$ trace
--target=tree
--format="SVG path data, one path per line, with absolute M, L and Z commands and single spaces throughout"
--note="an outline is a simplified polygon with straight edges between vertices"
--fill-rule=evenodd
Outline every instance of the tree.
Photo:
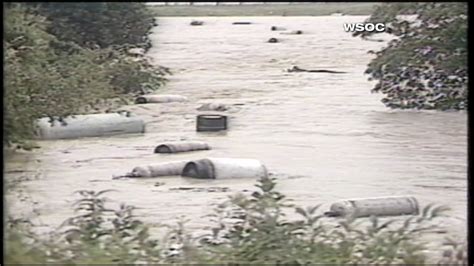
M 100 48 L 113 50 L 108 53 L 108 60 L 115 63 L 109 64 L 108 74 L 112 77 L 110 82 L 118 93 L 135 93 L 142 94 L 147 91 L 156 89 L 162 85 L 164 81 L 163 77 L 166 73 L 163 68 L 152 66 L 145 58 L 141 57 L 142 60 L 131 60 L 127 57 L 127 53 L 130 48 L 140 47 L 146 50 L 151 47 L 151 42 L 148 36 L 152 27 L 157 25 L 153 15 L 144 3 L 126 2 L 122 3 L 110 2 L 88 2 L 68 3 L 43 2 L 30 4 L 37 7 L 40 13 L 46 16 L 51 22 L 47 28 L 48 32 L 65 42 L 73 42 L 82 47 L 94 49 Z
M 154 17 L 150 10 L 146 7 L 145 3 L 123 2 L 82 2 L 72 3 L 66 2 L 62 3 L 58 2 L 41 2 L 37 3 L 30 3 L 31 6 L 39 7 L 38 11 L 43 15 L 47 17 L 51 22 L 47 31 L 62 40 L 75 42 L 81 46 L 91 48 L 97 46 L 101 48 L 107 48 L 112 46 L 128 44 L 147 49 L 151 47 L 151 43 L 148 37 L 151 28 L 156 25 Z
M 4 48 L 5 59 L 4 130 L 4 143 L 18 142 L 23 139 L 31 137 L 34 130 L 33 120 L 43 116 L 65 116 L 78 111 L 81 108 L 96 101 L 113 95 L 113 91 L 103 65 L 98 60 L 101 55 L 98 51 L 85 50 L 72 44 L 65 44 L 46 31 L 47 21 L 44 17 L 27 12 L 25 8 L 20 5 L 7 7 L 5 23 Z M 72 55 L 66 51 L 60 53 L 50 46 L 53 42 L 63 47 L 73 47 L 75 51 Z
M 165 80 L 166 69 L 153 65 L 142 55 L 131 57 L 128 48 L 139 46 L 146 37 L 151 25 L 132 20 L 124 15 L 124 6 L 116 5 L 120 3 L 39 3 L 54 7 L 34 6 L 38 3 L 9 3 L 5 5 L 6 11 L 4 42 L 5 65 L 4 124 L 4 144 L 19 143 L 32 137 L 34 132 L 34 120 L 41 117 L 48 117 L 61 120 L 61 118 L 72 114 L 87 113 L 100 106 L 106 98 L 124 98 L 130 94 L 135 95 L 158 89 Z M 124 19 L 123 25 L 135 25 L 129 29 L 124 26 L 124 35 L 115 25 L 110 29 L 104 21 L 118 21 L 122 14 Z M 65 5 L 74 5 L 79 8 L 73 11 Z M 129 11 L 135 15 L 140 12 Z M 82 20 L 77 14 L 83 14 Z M 53 18 L 50 14 L 57 14 Z M 106 16 L 101 18 L 98 14 Z M 130 9 L 134 8 L 133 3 Z
M 387 27 L 386 33 L 390 33 L 394 37 L 385 48 L 377 52 L 370 51 L 377 56 L 369 63 L 366 73 L 370 74 L 370 78 L 378 81 L 372 91 L 385 94 L 382 101 L 387 107 L 405 109 L 431 109 L 446 110 L 453 109 L 458 110 L 467 109 L 468 104 L 467 91 L 467 3 L 458 2 L 450 3 L 422 2 L 424 3 L 391 3 L 379 5 L 366 22 L 385 23 Z M 354 36 L 368 37 L 378 32 L 354 33 Z

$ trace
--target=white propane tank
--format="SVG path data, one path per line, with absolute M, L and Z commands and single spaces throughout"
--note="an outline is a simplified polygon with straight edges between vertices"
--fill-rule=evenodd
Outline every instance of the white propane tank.
M 419 206 L 416 198 L 407 196 L 398 196 L 392 197 L 369 198 L 345 200 L 335 203 L 331 205 L 329 214 L 332 216 L 350 216 L 355 218 L 373 216 L 386 216 L 409 215 L 417 215 L 419 212 Z
M 163 163 L 144 166 L 138 166 L 133 169 L 129 177 L 149 177 L 172 176 L 180 176 L 187 162 L 188 161 L 178 161 L 174 162 L 169 162 Z
M 150 103 L 160 103 L 179 102 L 185 102 L 188 100 L 187 97 L 179 95 L 143 95 L 136 98 L 135 103 L 139 104 Z
M 239 178 L 252 178 L 257 179 L 267 177 L 268 175 L 266 167 L 259 161 L 254 159 L 221 158 L 208 158 L 204 159 L 192 161 L 187 163 L 183 170 L 182 176 L 205 179 L 216 179 Z
M 209 150 L 210 148 L 208 144 L 204 142 L 194 141 L 184 141 L 180 142 L 174 142 L 164 143 L 159 145 L 155 148 L 154 153 L 173 153 L 184 152 L 202 150 Z
M 109 136 L 113 135 L 135 133 L 143 133 L 145 130 L 145 125 L 143 119 L 124 113 L 108 113 L 104 114 L 100 114 L 78 115 L 67 117 L 62 120 L 65 122 L 54 121 L 51 123 L 48 117 L 38 119 L 36 122 L 37 127 L 36 134 L 36 139 L 67 139 L 87 137 Z

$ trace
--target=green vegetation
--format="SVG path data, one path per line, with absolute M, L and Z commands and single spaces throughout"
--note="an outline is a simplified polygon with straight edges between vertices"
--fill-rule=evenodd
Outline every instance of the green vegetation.
M 467 3 L 460 2 L 452 3 L 390 3 L 379 6 L 368 20 L 370 22 L 379 22 L 386 23 L 389 29 L 387 32 L 394 35 L 395 39 L 389 42 L 388 46 L 375 53 L 376 57 L 369 65 L 366 73 L 370 74 L 371 78 L 378 81 L 373 91 L 383 93 L 385 97 L 381 100 L 385 105 L 392 108 L 411 109 L 464 110 L 468 107 L 467 85 Z M 364 37 L 378 33 L 363 32 L 353 34 Z M 410 20 L 397 15 L 415 15 L 415 19 Z
M 215 6 L 211 5 L 200 5 L 152 6 L 150 8 L 156 16 L 162 17 L 165 16 L 190 16 L 194 17 L 201 16 L 321 16 L 330 15 L 334 13 L 343 13 L 349 15 L 370 15 L 378 3 L 354 3 L 350 2 L 344 3 L 335 3 L 327 2 L 323 3 L 295 4 L 266 4 L 222 5 Z
M 275 190 L 276 183 L 271 179 L 261 179 L 257 186 L 260 190 L 248 195 L 237 194 L 218 207 L 214 215 L 214 226 L 209 233 L 195 238 L 186 232 L 184 222 L 180 222 L 161 240 L 154 239 L 149 232 L 149 227 L 134 216 L 132 206 L 122 205 L 117 209 L 110 209 L 103 194 L 108 191 L 78 191 L 82 197 L 74 205 L 78 215 L 63 222 L 62 229 L 52 233 L 49 238 L 41 238 L 31 232 L 31 225 L 19 219 L 11 219 L 7 222 L 6 255 L 6 264 L 23 263 L 59 263 L 63 264 L 104 263 L 110 264 L 157 263 L 191 264 L 191 263 L 237 265 L 244 264 L 289 264 L 304 265 L 317 263 L 334 264 L 419 264 L 427 262 L 423 252 L 427 250 L 420 238 L 431 230 L 437 228 L 430 222 L 439 218 L 446 209 L 441 207 L 426 206 L 420 215 L 397 220 L 382 221 L 376 217 L 364 219 L 328 218 L 318 213 L 318 207 L 304 208 L 293 206 L 282 194 Z M 467 263 L 465 245 L 450 241 L 451 248 L 445 252 L 444 262 L 455 263 Z M 300 215 L 302 219 L 292 220 L 287 219 L 285 214 L 292 209 Z
M 154 22 L 152 15 L 147 12 L 143 3 L 134 4 L 128 3 L 78 3 L 74 4 L 52 3 L 5 3 L 6 13 L 4 43 L 5 64 L 4 127 L 4 144 L 20 143 L 32 137 L 34 132 L 34 119 L 47 116 L 58 119 L 67 115 L 97 111 L 107 99 L 116 98 L 127 99 L 127 95 L 143 94 L 147 91 L 159 88 L 165 80 L 166 69 L 152 66 L 143 56 L 132 57 L 127 51 L 133 47 L 150 48 L 150 42 L 147 35 Z
M 49 18 L 51 22 L 48 31 L 62 40 L 76 43 L 83 47 L 93 48 L 96 46 L 103 48 L 129 44 L 140 47 L 147 48 L 151 47 L 151 43 L 147 36 L 152 27 L 156 25 L 154 18 L 150 10 L 142 3 L 101 2 L 91 3 L 84 2 L 74 3 L 59 3 L 43 2 L 41 3 L 29 3 L 29 5 L 39 8 L 36 10 L 42 15 Z

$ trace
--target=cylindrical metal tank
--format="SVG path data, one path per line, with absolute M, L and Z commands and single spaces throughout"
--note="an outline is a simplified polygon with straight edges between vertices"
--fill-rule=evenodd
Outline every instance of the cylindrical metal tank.
M 155 103 L 159 103 L 178 102 L 185 102 L 188 100 L 187 97 L 179 95 L 143 95 L 138 97 L 137 97 L 135 101 L 136 104 Z
M 416 198 L 407 196 L 398 196 L 394 197 L 369 198 L 345 200 L 335 203 L 331 205 L 329 214 L 332 216 L 351 216 L 355 218 L 373 216 L 386 216 L 409 215 L 417 215 L 419 212 L 419 206 Z
M 177 161 L 175 162 L 169 162 L 163 163 L 144 166 L 138 166 L 133 169 L 129 176 L 130 177 L 149 177 L 172 176 L 180 176 L 185 166 L 188 161 Z
M 197 118 L 197 130 L 198 132 L 207 131 L 217 131 L 226 130 L 227 128 L 227 116 L 221 115 L 208 114 L 204 114 L 202 115 L 198 115 Z
M 204 179 L 215 179 L 238 178 L 261 178 L 268 177 L 267 169 L 260 161 L 253 159 L 222 158 L 221 158 L 207 158 L 203 159 L 188 162 L 183 169 L 182 176 Z
M 202 150 L 209 150 L 210 148 L 208 144 L 204 142 L 192 141 L 185 141 L 181 142 L 176 142 L 164 143 L 159 145 L 155 148 L 154 153 L 174 153 L 191 151 Z
M 145 130 L 145 125 L 143 119 L 124 113 L 108 113 L 104 114 L 77 115 L 64 118 L 62 123 L 58 121 L 54 121 L 51 123 L 49 118 L 42 118 L 37 120 L 36 139 L 67 139 L 87 137 L 94 137 L 107 136 L 132 133 L 143 133 Z

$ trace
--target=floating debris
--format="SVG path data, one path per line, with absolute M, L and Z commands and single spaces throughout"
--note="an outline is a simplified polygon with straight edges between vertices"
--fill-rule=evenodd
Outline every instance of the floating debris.
M 191 22 L 190 25 L 195 26 L 200 26 L 204 24 L 204 22 L 202 21 L 197 21 L 195 20 Z
M 151 165 L 135 167 L 129 175 L 125 175 L 128 177 L 150 177 L 173 176 L 180 176 L 187 162 L 188 161 L 177 161 L 173 162 L 170 162 Z
M 231 190 L 227 187 L 178 187 L 176 188 L 171 188 L 168 190 L 173 191 L 184 191 L 201 192 L 228 192 Z
M 285 28 L 274 26 L 272 26 L 271 29 L 273 31 L 278 31 L 287 30 Z
M 140 133 L 144 133 L 145 129 L 145 123 L 141 118 L 123 113 L 109 113 L 105 114 L 74 115 L 55 121 L 47 117 L 37 120 L 37 125 L 36 138 L 41 139 L 68 139 L 88 137 L 97 137 L 117 135 L 121 134 Z
M 266 167 L 259 161 L 254 159 L 245 159 L 223 158 L 206 158 L 204 159 L 196 160 L 188 162 L 183 169 L 182 176 L 203 179 L 219 179 L 242 178 L 266 178 L 268 175 Z
M 156 187 L 165 185 L 167 183 L 161 182 L 157 182 L 153 185 Z
M 198 132 L 209 131 L 216 131 L 227 130 L 227 116 L 221 115 L 210 115 L 204 114 L 206 115 L 199 115 L 197 116 L 196 125 L 196 129 Z
M 409 215 L 417 215 L 419 212 L 419 208 L 417 200 L 413 197 L 386 197 L 382 198 L 369 198 L 361 199 L 345 200 L 331 204 L 330 211 L 325 213 L 328 216 L 334 217 L 341 216 L 345 217 L 349 216 L 354 218 L 374 216 L 386 216 Z
M 280 33 L 280 34 L 285 35 L 299 35 L 303 34 L 303 31 L 299 30 L 295 30 L 297 31 L 285 32 Z
M 164 143 L 159 145 L 155 148 L 154 153 L 173 153 L 184 152 L 202 150 L 208 150 L 211 148 L 210 147 L 207 143 L 203 142 L 193 141 L 195 142 L 187 141 L 183 141 L 181 142 L 174 142 Z
M 143 95 L 138 97 L 137 97 L 135 101 L 136 104 L 155 103 L 160 103 L 179 102 L 184 102 L 188 101 L 187 97 L 179 95 Z
M 276 38 L 271 38 L 266 42 L 271 43 L 277 43 L 280 41 Z
M 230 108 L 226 105 L 221 103 L 206 103 L 197 108 L 198 111 L 226 111 Z
M 132 48 L 128 50 L 128 54 L 136 56 L 143 56 L 145 53 L 145 49 L 141 48 Z
M 347 72 L 336 71 L 330 70 L 323 70 L 325 69 L 319 70 L 312 70 L 302 69 L 297 66 L 293 66 L 291 69 L 287 69 L 287 72 L 301 72 L 318 73 L 332 73 L 336 74 L 347 73 Z

